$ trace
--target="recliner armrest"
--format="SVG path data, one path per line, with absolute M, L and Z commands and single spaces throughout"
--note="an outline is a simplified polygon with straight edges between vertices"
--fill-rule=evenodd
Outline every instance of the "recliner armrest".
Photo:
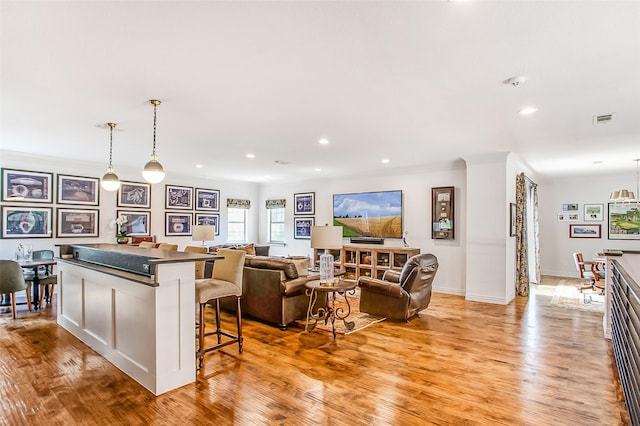
M 382 278 L 383 281 L 387 281 L 395 283 L 399 283 L 400 282 L 401 272 L 399 271 L 389 269 L 389 270 L 385 271 Z
M 380 294 L 387 295 L 393 297 L 401 298 L 406 293 L 402 287 L 397 283 L 392 282 L 364 276 L 361 276 L 358 281 L 358 285 L 361 289 L 365 289 L 372 292 Z

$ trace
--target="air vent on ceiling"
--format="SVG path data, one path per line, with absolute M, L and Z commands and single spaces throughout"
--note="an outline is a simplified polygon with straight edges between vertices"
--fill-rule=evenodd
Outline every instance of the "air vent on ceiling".
M 614 114 L 612 113 L 613 114 L 608 114 L 593 116 L 593 124 L 604 124 L 609 122 L 613 120 Z

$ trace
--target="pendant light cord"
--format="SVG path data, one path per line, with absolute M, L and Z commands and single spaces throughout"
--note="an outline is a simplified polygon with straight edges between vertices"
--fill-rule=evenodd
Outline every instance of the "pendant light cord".
M 110 128 L 110 140 L 109 159 L 109 169 L 111 170 L 113 169 L 112 162 L 112 143 L 113 129 L 115 126 L 115 124 L 113 123 L 108 123 L 108 125 Z
M 154 113 L 153 132 L 153 150 L 152 154 L 155 158 L 156 152 L 156 116 L 157 104 L 155 103 L 153 103 L 154 107 Z

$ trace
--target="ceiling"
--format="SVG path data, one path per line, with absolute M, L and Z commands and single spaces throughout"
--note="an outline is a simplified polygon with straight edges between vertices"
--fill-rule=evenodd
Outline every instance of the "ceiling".
M 271 183 L 376 172 L 386 169 L 428 167 L 493 152 L 515 152 L 538 176 L 551 178 L 565 175 L 610 173 L 636 169 L 633 159 L 640 158 L 640 3 L 627 1 L 377 1 L 225 2 L 203 1 L 1 1 L 1 149 L 77 160 L 99 164 L 98 176 L 106 171 L 109 149 L 108 121 L 118 123 L 113 136 L 114 170 L 139 170 L 148 161 L 153 142 L 153 107 L 148 100 L 161 99 L 157 112 L 157 151 L 168 174 Z M 610 123 L 593 125 L 593 115 L 616 114 Z M 526 75 L 526 84 L 514 88 L 507 79 Z M 539 111 L 524 117 L 517 110 L 533 104 Z M 330 144 L 321 147 L 319 139 L 326 138 Z

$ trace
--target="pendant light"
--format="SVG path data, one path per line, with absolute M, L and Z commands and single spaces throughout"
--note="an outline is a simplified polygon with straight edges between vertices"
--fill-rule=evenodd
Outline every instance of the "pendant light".
M 142 173 L 143 177 L 147 182 L 152 183 L 159 183 L 164 179 L 165 175 L 164 170 L 161 164 L 157 161 L 156 146 L 156 107 L 162 103 L 158 100 L 151 100 L 149 101 L 154 107 L 153 136 L 153 150 L 151 156 L 151 160 L 145 165 Z
M 109 163 L 107 173 L 102 177 L 101 184 L 102 188 L 108 191 L 113 191 L 117 190 L 120 186 L 120 182 L 118 176 L 114 172 L 112 162 L 112 140 L 113 130 L 117 123 L 106 123 L 110 128 L 110 134 L 109 157 Z
M 634 202 L 637 204 L 640 200 L 636 196 L 640 197 L 640 167 L 639 169 L 640 158 L 632 160 L 636 162 L 636 193 L 627 189 L 620 189 L 622 190 L 612 192 L 610 196 L 610 201 L 616 203 L 620 202 L 623 203 L 629 203 Z

